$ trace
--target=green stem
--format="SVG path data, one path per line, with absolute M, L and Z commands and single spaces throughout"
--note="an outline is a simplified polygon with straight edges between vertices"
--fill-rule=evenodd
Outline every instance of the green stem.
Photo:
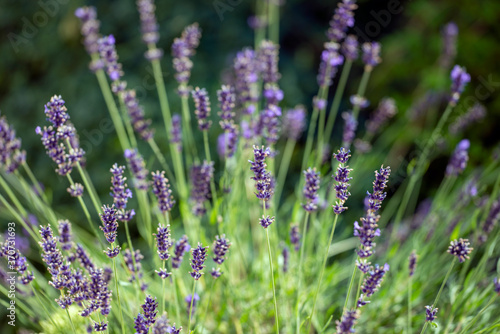
M 36 178 L 28 164 L 25 161 L 23 164 L 23 167 L 32 183 L 45 203 L 45 204 L 49 205 L 49 202 L 44 191 L 41 189 L 40 184 L 40 183 Z
M 274 196 L 277 202 L 278 204 L 283 190 L 284 185 L 293 153 L 296 143 L 295 139 L 288 138 L 283 154 L 278 173 L 278 176 L 276 184 L 276 191 Z
M 198 155 L 196 146 L 194 143 L 194 137 L 192 131 L 191 120 L 188 101 L 187 97 L 183 96 L 181 99 L 183 116 L 182 118 L 183 122 L 183 127 L 186 135 L 184 136 L 185 142 L 185 147 L 191 149 L 191 163 Z M 190 162 L 188 159 L 187 162 Z
M 279 334 L 279 324 L 278 309 L 276 296 L 276 292 L 274 278 L 274 273 L 272 257 L 270 241 L 268 229 L 266 229 L 266 233 L 268 249 L 270 267 L 271 273 L 271 277 L 273 292 L 273 298 L 275 311 L 276 333 Z
M 4 206 L 8 209 L 16 220 L 22 225 L 24 229 L 26 229 L 33 239 L 38 242 L 41 238 L 36 234 L 32 228 L 28 226 L 24 219 L 20 216 L 5 198 L 0 194 L 0 200 Z
M 113 268 L 115 283 L 115 288 L 117 293 L 117 297 L 120 315 L 121 324 L 121 328 L 122 334 L 125 334 L 125 324 L 123 316 L 122 305 L 120 298 L 120 293 L 119 288 L 117 275 L 118 273 L 116 269 L 116 263 L 115 259 L 117 258 L 113 258 Z M 111 245 L 112 249 L 114 247 L 112 243 Z M 134 257 L 134 255 L 132 252 L 132 257 Z
M 326 105 L 328 100 L 328 96 L 329 86 L 327 85 L 322 85 L 320 87 L 318 96 L 320 100 L 325 100 L 325 107 L 319 111 L 318 135 L 317 148 L 316 162 L 316 166 L 319 168 L 321 165 L 323 155 L 324 135 L 325 126 L 326 118 Z M 327 65 L 325 76 L 328 78 L 331 75 L 329 74 L 332 69 Z
M 40 298 L 36 290 L 33 286 L 33 282 L 29 282 L 31 283 L 29 284 L 32 290 L 35 297 L 40 305 L 43 309 L 46 315 L 51 322 L 57 329 L 61 330 L 59 326 L 55 323 L 49 312 Z
M 135 252 L 130 235 L 128 224 L 128 222 L 126 221 L 124 221 L 125 228 L 127 241 L 128 242 L 128 246 L 130 249 L 132 256 L 131 256 L 134 268 L 136 268 L 135 253 Z M 135 279 L 134 281 L 136 285 L 136 297 L 138 297 L 139 290 L 140 291 L 141 291 L 139 283 L 139 280 Z
M 7 194 L 8 196 L 14 204 L 17 209 L 23 217 L 27 218 L 27 213 L 23 206 L 19 201 L 16 196 L 12 191 L 9 186 L 3 178 L 4 177 L 0 176 L 0 184 Z
M 196 284 L 197 280 L 194 280 L 193 285 L 191 297 L 191 301 L 189 311 L 189 316 L 188 329 L 187 333 L 189 334 L 191 333 L 190 328 L 191 330 L 191 326 L 192 312 L 194 299 L 195 289 Z
M 301 325 L 300 322 L 300 296 L 302 284 L 302 267 L 303 263 L 307 228 L 309 217 L 309 212 L 306 212 L 304 222 L 302 233 L 302 239 L 303 241 L 301 245 L 299 258 L 298 273 L 298 284 L 297 291 L 296 314 L 296 333 L 299 334 Z
M 73 333 L 76 334 L 76 331 L 70 315 L 69 312 L 68 308 L 66 308 L 66 313 L 72 328 Z
M 469 333 L 467 331 L 478 319 L 486 310 L 496 299 L 498 295 L 496 294 L 494 295 L 493 295 L 487 305 L 482 308 L 479 312 L 469 323 L 461 332 L 461 333 L 465 334 Z
M 371 72 L 372 72 L 372 67 L 370 66 L 365 66 L 364 72 L 359 86 L 358 88 L 357 95 L 360 97 L 364 97 L 366 89 L 367 84 L 369 80 Z M 357 119 L 360 109 L 360 105 L 356 103 L 353 107 L 353 109 L 352 113 L 354 118 Z
M 346 297 L 343 309 L 342 317 L 344 315 L 347 309 L 348 302 L 350 297 L 356 274 L 356 267 L 357 269 L 356 263 L 357 262 L 353 261 L 354 262 L 353 266 L 353 270 L 350 281 Z M 358 258 L 356 253 L 356 255 L 354 257 L 355 260 Z
M 335 122 L 339 109 L 341 101 L 352 65 L 352 60 L 347 60 L 344 65 L 342 71 L 336 90 L 332 104 L 330 110 L 325 131 L 325 140 L 329 141 L 332 133 Z
M 206 316 L 208 312 L 211 302 L 212 295 L 214 287 L 216 281 L 217 280 L 213 279 L 210 287 L 208 300 L 206 308 L 204 314 L 203 320 L 201 323 L 201 327 L 204 328 L 205 324 Z
M 206 159 L 210 162 L 212 161 L 210 151 L 208 139 L 208 131 L 203 131 L 204 145 Z M 210 183 L 210 184 L 212 195 L 213 210 L 216 210 L 216 206 L 218 202 L 217 195 L 214 178 L 211 178 Z
M 166 171 L 167 175 L 168 178 L 173 182 L 175 182 L 174 174 L 172 172 L 166 161 L 159 148 L 157 145 L 156 141 L 152 138 L 148 140 L 148 144 L 149 144 L 158 160 L 162 166 L 162 168 Z
M 122 116 L 121 116 L 125 125 L 126 130 L 132 147 L 135 148 L 137 147 L 137 141 L 135 135 L 134 129 L 132 125 L 130 117 L 128 113 L 128 109 L 125 104 L 125 102 L 123 96 L 123 92 L 122 94 L 118 93 L 119 100 L 121 112 L 122 112 Z
M 326 249 L 326 251 L 324 256 L 321 270 L 317 286 L 314 298 L 313 305 L 311 313 L 309 320 L 309 325 L 307 333 L 309 333 L 311 328 L 312 323 L 315 310 L 316 306 L 317 299 L 320 289 L 328 257 L 329 251 L 332 241 L 335 230 L 339 215 L 337 214 L 336 213 L 334 220 L 332 229 Z
M 91 198 L 91 200 L 93 204 L 97 214 L 100 214 L 102 205 L 99 200 L 94 188 L 83 169 L 78 161 L 77 166 L 78 170 L 81 177 L 84 183 L 85 187 L 86 187 Z
M 408 282 L 408 319 L 407 324 L 408 326 L 407 333 L 410 334 L 412 333 L 412 308 L 411 304 L 412 288 L 412 278 L 410 275 Z

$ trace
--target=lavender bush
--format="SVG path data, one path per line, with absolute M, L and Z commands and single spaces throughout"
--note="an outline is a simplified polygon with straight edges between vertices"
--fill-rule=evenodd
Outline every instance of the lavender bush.
M 480 144 L 459 135 L 488 114 L 484 106 L 476 104 L 462 115 L 455 115 L 471 80 L 465 66 L 454 65 L 458 28 L 453 22 L 442 28 L 443 50 L 435 66 L 448 74 L 439 94 L 422 93 L 404 116 L 398 105 L 398 91 L 386 90 L 395 97 L 381 96 L 371 102 L 366 98 L 371 76 L 384 59 L 384 46 L 376 41 L 362 41 L 352 32 L 358 7 L 355 0 L 339 1 L 330 22 L 324 22 L 326 35 L 317 73 L 318 92 L 307 105 L 289 105 L 287 94 L 280 86 L 279 14 L 284 2 L 258 0 L 257 14 L 248 21 L 255 30 L 254 47 L 241 45 L 217 90 L 200 87 L 190 76 L 196 70 L 197 52 L 204 27 L 192 22 L 173 40 L 165 43 L 152 0 L 136 1 L 144 52 L 144 62 L 153 69 L 158 104 L 146 109 L 136 91 L 129 88 L 112 31 L 103 31 L 95 7 L 80 7 L 74 13 L 81 23 L 82 44 L 90 59 L 88 76 L 95 76 L 116 132 L 118 160 L 101 171 L 112 179 L 103 185 L 94 181 L 101 178 L 88 173 L 87 155 L 79 140 L 80 125 L 72 123 L 71 103 L 55 92 L 47 92 L 47 101 L 39 101 L 38 110 L 45 115 L 48 124 L 31 124 L 47 156 L 42 164 L 56 173 L 62 184 L 44 185 L 30 167 L 35 157 L 23 149 L 21 138 L 5 116 L 0 117 L 0 208 L 5 232 L 0 240 L 0 290 L 8 324 L 19 333 L 277 333 L 423 333 L 429 330 L 441 333 L 494 333 L 498 331 L 498 265 L 500 229 L 500 177 L 498 156 L 482 157 L 483 164 L 475 166 L 468 164 Z M 437 108 L 435 114 L 414 140 L 416 154 L 398 153 L 400 128 L 412 128 L 427 109 Z M 420 196 L 420 188 L 427 187 L 428 167 L 445 156 L 449 163 L 431 177 L 441 182 L 430 199 Z M 76 218 L 66 217 L 51 190 L 62 188 Z M 362 72 L 357 92 L 349 96 L 345 88 L 352 67 Z M 165 79 L 162 69 L 173 66 L 174 77 Z M 164 80 L 171 80 L 177 89 L 168 92 Z M 171 99 L 182 106 L 172 114 Z M 343 100 L 349 101 L 349 110 L 344 109 Z

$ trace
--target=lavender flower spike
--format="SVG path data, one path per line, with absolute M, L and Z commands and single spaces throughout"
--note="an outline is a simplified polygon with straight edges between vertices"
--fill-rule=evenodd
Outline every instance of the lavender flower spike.
M 464 67 L 460 67 L 459 65 L 455 65 L 450 74 L 452 82 L 451 91 L 450 104 L 454 106 L 459 101 L 460 95 L 464 90 L 466 85 L 470 82 L 471 78 Z
M 343 206 L 346 201 L 350 195 L 348 188 L 350 186 L 349 181 L 353 178 L 348 175 L 353 170 L 345 166 L 350 156 L 350 151 L 342 148 L 335 154 L 333 156 L 339 163 L 337 169 L 336 174 L 332 176 L 337 183 L 334 187 L 338 201 L 333 205 L 333 209 L 335 214 L 339 214 L 348 209 Z
M 8 123 L 5 117 L 3 115 L 0 119 L 0 167 L 5 170 L 6 173 L 11 173 L 17 170 L 20 165 L 24 164 L 26 157 L 26 152 L 23 150 L 21 150 L 21 140 L 16 136 L 16 132 Z
M 384 191 L 387 185 L 388 180 L 391 172 L 391 168 L 389 166 L 385 167 L 381 166 L 380 170 L 375 172 L 375 179 L 373 183 L 373 193 L 368 193 L 369 198 L 368 203 L 369 201 L 368 210 L 375 212 L 380 209 L 382 201 L 384 200 L 387 194 Z
M 109 243 L 114 243 L 116 239 L 117 233 L 118 224 L 117 219 L 117 211 L 114 204 L 112 206 L 108 206 L 104 205 L 102 209 L 104 213 L 100 214 L 100 215 L 103 226 L 100 226 L 100 229 L 104 232 L 106 239 Z
M 409 260 L 409 276 L 413 276 L 415 272 L 417 261 L 417 255 L 415 251 L 414 249 L 410 255 Z
M 204 263 L 206 259 L 208 246 L 204 247 L 199 242 L 197 248 L 194 249 L 190 252 L 192 252 L 192 256 L 191 267 L 194 271 L 190 272 L 191 276 L 196 280 L 200 279 L 203 273 L 202 271 L 205 266 Z
M 338 3 L 338 7 L 335 11 L 334 15 L 330 22 L 330 27 L 327 32 L 327 36 L 329 40 L 335 42 L 339 42 L 343 39 L 348 28 L 354 26 L 354 10 L 357 9 L 357 5 L 355 4 L 355 0 L 344 0 Z
M 254 172 L 254 177 L 251 178 L 255 181 L 256 193 L 257 198 L 262 200 L 267 201 L 272 197 L 273 190 L 271 177 L 270 173 L 266 170 L 267 164 L 265 163 L 265 159 L 270 153 L 270 149 L 263 146 L 260 148 L 254 145 L 254 161 L 248 161 L 252 164 L 250 169 Z
M 336 327 L 336 334 L 350 334 L 355 332 L 354 327 L 360 315 L 360 311 L 357 309 L 353 309 L 355 310 L 350 310 L 345 313 L 342 317 L 341 321 L 336 321 L 337 326 Z
M 132 192 L 128 187 L 127 189 L 126 179 L 123 175 L 125 168 L 124 166 L 119 166 L 115 163 L 110 170 L 112 174 L 111 183 L 111 194 L 115 206 L 118 211 L 117 214 L 118 220 L 123 221 L 129 221 L 135 214 L 134 210 L 127 211 L 125 210 L 127 205 L 128 199 L 132 197 Z
M 179 239 L 175 245 L 174 254 L 174 255 L 172 259 L 172 268 L 177 269 L 179 268 L 181 263 L 183 259 L 184 253 L 190 250 L 190 246 L 188 242 L 188 238 L 185 234 L 180 240 Z
M 168 252 L 168 251 L 172 246 L 172 242 L 170 238 L 170 232 L 169 225 L 163 227 L 160 223 L 157 229 L 157 233 L 153 235 L 156 237 L 157 252 L 159 256 L 160 260 L 164 261 L 168 260 L 170 256 Z
M 343 43 L 342 42 L 341 50 L 346 59 L 353 61 L 357 59 L 359 55 L 358 56 L 359 50 L 359 44 L 357 38 L 357 36 L 353 35 L 348 35 L 345 39 Z
M 317 169 L 308 168 L 308 170 L 304 171 L 305 179 L 305 183 L 303 191 L 304 197 L 308 203 L 302 205 L 304 209 L 309 212 L 315 211 L 317 208 L 318 196 L 318 192 L 320 184 L 320 174 L 315 170 Z
M 213 162 L 204 161 L 202 165 L 197 164 L 191 167 L 191 179 L 192 183 L 191 194 L 191 200 L 195 201 L 194 202 L 193 211 L 197 216 L 205 215 L 206 211 L 204 204 L 211 196 L 210 181 L 213 177 L 214 169 Z
M 122 65 L 118 61 L 118 56 L 115 47 L 115 39 L 113 35 L 109 35 L 99 39 L 97 42 L 98 44 L 98 50 L 101 58 L 104 62 L 108 76 L 114 82 L 119 80 L 123 76 Z
M 376 42 L 371 42 L 373 43 L 365 43 L 362 45 L 363 55 L 362 59 L 365 64 L 365 70 L 370 71 L 381 62 L 380 53 L 381 48 L 380 44 Z
M 375 135 L 380 128 L 391 118 L 397 113 L 397 107 L 394 99 L 390 98 L 383 98 L 380 102 L 377 108 L 370 118 L 366 125 L 367 132 L 371 135 Z
M 306 126 L 306 111 L 303 105 L 297 105 L 296 107 L 287 111 L 284 115 L 282 129 L 282 134 L 291 139 L 295 141 L 299 139 Z
M 176 145 L 178 152 L 182 152 L 182 135 L 181 116 L 178 114 L 173 114 L 172 117 L 171 138 L 171 143 Z
M 463 172 L 466 167 L 468 159 L 468 150 L 470 146 L 470 141 L 467 139 L 462 139 L 457 145 L 451 157 L 446 169 L 446 176 L 457 176 Z
M 211 110 L 209 98 L 206 89 L 201 89 L 197 87 L 192 91 L 192 95 L 195 105 L 195 114 L 197 118 L 198 122 L 198 126 L 200 130 L 204 131 L 210 128 L 212 122 L 208 119 L 210 116 L 210 112 Z
M 182 97 L 187 97 L 189 94 L 189 89 L 187 85 L 190 77 L 193 64 L 190 58 L 194 55 L 199 44 L 201 36 L 201 31 L 197 23 L 195 23 L 186 27 L 182 33 L 181 37 L 175 39 L 172 45 L 173 65 L 176 72 L 175 77 L 176 80 L 179 84 L 178 94 Z
M 446 69 L 450 66 L 454 59 L 456 55 L 456 43 L 458 32 L 458 27 L 454 22 L 450 22 L 444 26 L 442 30 L 442 41 L 443 43 L 442 47 L 442 51 L 440 59 L 440 66 Z
M 83 37 L 83 43 L 88 54 L 92 56 L 98 54 L 98 40 L 100 37 L 99 30 L 100 26 L 100 22 L 97 18 L 97 13 L 95 7 L 80 7 L 75 10 L 75 16 L 80 19 L 81 23 L 81 33 Z M 103 68 L 105 63 L 100 59 L 96 59 L 91 62 L 89 66 L 92 71 L 94 72 Z
M 170 212 L 175 202 L 173 199 L 172 192 L 168 180 L 165 176 L 165 172 L 156 171 L 151 173 L 152 175 L 152 188 L 154 193 L 158 200 L 158 207 L 162 213 Z
M 137 149 L 125 149 L 124 155 L 129 165 L 130 170 L 134 176 L 134 184 L 135 188 L 142 190 L 148 190 L 148 183 L 146 179 L 148 172 L 145 167 L 145 163 L 142 157 L 138 152 Z
M 293 246 L 294 246 L 294 250 L 297 251 L 300 249 L 301 241 L 301 235 L 299 231 L 299 227 L 298 224 L 292 224 L 290 227 L 290 241 Z
M 141 25 L 142 39 L 145 44 L 150 45 L 154 45 L 159 41 L 158 25 L 156 20 L 155 11 L 156 8 L 153 0 L 138 0 L 137 5 L 138 11 L 140 15 Z M 145 52 L 145 58 L 151 61 L 163 57 L 163 51 L 155 47 Z
M 451 241 L 450 245 L 448 249 L 448 253 L 457 257 L 458 258 L 460 263 L 466 262 L 464 261 L 468 259 L 469 259 L 469 254 L 472 252 L 473 248 L 468 246 L 471 244 L 469 243 L 468 239 L 463 239 L 461 238 L 458 240 Z
M 231 245 L 230 241 L 226 238 L 224 234 L 221 237 L 217 236 L 214 242 L 214 255 L 213 261 L 219 265 L 222 265 L 226 258 L 226 255 Z
M 381 284 L 384 276 L 389 270 L 390 266 L 386 263 L 382 268 L 377 265 L 369 272 L 367 277 L 365 278 L 361 287 L 361 290 L 363 294 L 358 301 L 358 305 L 365 303 L 364 298 L 369 298 L 377 291 Z
M 70 250 L 73 246 L 72 237 L 71 227 L 71 223 L 67 220 L 59 220 L 58 222 L 59 240 L 62 249 L 68 251 L 66 250 Z
M 342 113 L 342 118 L 344 119 L 343 140 L 343 145 L 349 148 L 352 143 L 354 139 L 358 123 L 351 111 L 346 112 L 348 111 Z
M 437 318 L 436 315 L 438 311 L 438 308 L 434 308 L 433 306 L 425 306 L 426 310 L 426 321 L 428 322 L 432 322 Z
M 197 303 L 200 299 L 199 295 L 195 293 L 194 294 L 194 295 L 189 294 L 191 295 L 186 296 L 185 301 L 187 305 L 187 310 L 188 316 L 191 308 L 191 317 L 195 312 L 195 311 Z M 192 303 L 192 307 L 191 305 Z

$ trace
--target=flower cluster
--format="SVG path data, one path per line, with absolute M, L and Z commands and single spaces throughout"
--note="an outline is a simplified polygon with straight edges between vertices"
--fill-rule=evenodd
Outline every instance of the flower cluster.
M 336 174 L 332 176 L 337 183 L 334 186 L 334 187 L 338 201 L 333 205 L 333 209 L 335 214 L 339 214 L 347 210 L 347 207 L 344 207 L 344 204 L 350 195 L 348 188 L 350 186 L 349 181 L 353 178 L 348 175 L 353 170 L 345 166 L 350 156 L 350 151 L 342 148 L 335 154 L 332 155 L 339 163 L 337 169 Z
M 461 238 L 458 240 L 451 241 L 450 245 L 448 249 L 448 253 L 457 257 L 458 258 L 460 263 L 465 262 L 465 260 L 469 259 L 469 254 L 472 252 L 473 248 L 468 246 L 470 246 L 468 239 L 463 239 Z
M 434 308 L 433 306 L 425 306 L 426 310 L 426 321 L 428 322 L 432 322 L 437 318 L 436 315 L 438 311 L 438 308 Z
M 191 199 L 194 203 L 193 212 L 198 216 L 204 215 L 206 212 L 206 208 L 204 207 L 204 203 L 211 198 L 210 182 L 213 177 L 214 169 L 214 163 L 205 161 L 201 165 L 197 164 L 193 165 L 191 169 L 191 180 L 192 184 L 191 193 Z
M 334 42 L 328 42 L 324 44 L 324 50 L 321 55 L 321 60 L 317 78 L 318 85 L 323 87 L 327 87 L 332 85 L 332 79 L 336 76 L 338 66 L 342 65 L 344 61 L 343 56 L 339 54 L 340 45 Z
M 306 111 L 303 105 L 299 105 L 294 108 L 287 111 L 284 115 L 282 129 L 282 134 L 289 138 L 291 140 L 297 141 L 306 127 Z
M 380 286 L 385 275 L 389 270 L 389 265 L 386 263 L 382 268 L 378 265 L 375 265 L 375 268 L 372 267 L 370 271 L 368 272 L 368 276 L 365 278 L 361 287 L 362 294 L 358 300 L 357 305 L 358 308 L 365 305 L 369 302 L 364 299 L 370 297 L 377 291 Z
M 359 55 L 359 44 L 356 35 L 348 35 L 345 39 L 343 43 L 342 42 L 341 50 L 346 59 L 353 61 L 357 59 Z
M 112 174 L 111 181 L 111 195 L 113 199 L 114 204 L 117 210 L 117 216 L 118 220 L 123 221 L 130 221 L 135 214 L 135 212 L 133 209 L 128 211 L 126 209 L 127 203 L 129 198 L 132 198 L 132 191 L 128 188 L 126 183 L 126 179 L 123 175 L 126 166 L 119 166 L 115 163 L 110 170 Z
M 273 194 L 272 179 L 270 172 L 266 171 L 267 164 L 265 163 L 265 159 L 270 153 L 270 149 L 268 148 L 253 146 L 254 154 L 254 161 L 248 161 L 252 164 L 250 170 L 254 171 L 254 175 L 251 179 L 255 181 L 255 186 L 256 190 L 255 194 L 257 198 L 267 202 L 271 198 Z
M 380 102 L 377 108 L 371 116 L 369 120 L 366 124 L 366 128 L 367 132 L 372 136 L 376 134 L 381 127 L 391 118 L 395 116 L 397 112 L 397 107 L 393 98 L 383 98 Z
M 144 258 L 139 249 L 135 250 L 132 258 L 132 253 L 130 249 L 126 249 L 123 254 L 124 260 L 127 268 L 131 276 L 130 275 L 129 281 L 132 282 L 136 280 L 140 281 L 143 277 L 141 260 Z M 147 286 L 144 282 L 141 286 L 141 290 L 145 290 Z
M 197 87 L 191 92 L 195 105 L 195 114 L 197 118 L 198 122 L 198 126 L 200 130 L 205 131 L 209 130 L 212 123 L 209 119 L 211 110 L 209 98 L 207 92 L 205 88 L 199 89 L 201 88 Z
M 138 11 L 140 15 L 142 38 L 143 42 L 148 45 L 154 45 L 159 41 L 158 25 L 156 20 L 155 11 L 156 8 L 153 0 L 138 0 L 137 5 Z M 151 60 L 162 58 L 163 52 L 161 49 L 154 47 L 147 51 L 145 54 L 146 59 Z
M 175 77 L 179 85 L 178 92 L 182 97 L 187 97 L 190 90 L 187 85 L 191 75 L 191 70 L 193 66 L 191 59 L 194 55 L 199 44 L 201 36 L 201 31 L 197 23 L 194 23 L 184 29 L 180 38 L 175 38 L 172 45 L 173 67 L 176 72 Z
M 174 144 L 177 148 L 178 152 L 182 152 L 182 135 L 181 116 L 178 114 L 173 114 L 172 117 L 171 138 L 171 143 Z
M 458 66 L 460 65 L 455 65 L 450 74 L 451 80 L 452 80 L 451 91 L 450 104 L 455 106 L 459 99 L 461 94 L 465 88 L 466 85 L 470 82 L 471 78 L 469 74 L 467 73 L 465 68 Z
M 235 106 L 235 97 L 234 90 L 231 86 L 223 85 L 217 93 L 218 99 L 220 106 L 221 111 L 218 113 L 221 119 L 220 124 L 221 128 L 225 131 L 221 136 L 223 144 L 223 148 L 225 148 L 221 151 L 225 153 L 222 156 L 232 157 L 235 152 L 238 140 L 238 126 L 234 122 L 234 118 L 235 114 L 233 110 Z
M 181 263 L 183 259 L 184 253 L 189 251 L 191 247 L 188 242 L 188 237 L 185 235 L 175 243 L 174 254 L 172 260 L 172 268 L 177 269 L 179 268 Z
M 65 103 L 60 96 L 54 95 L 51 99 L 45 106 L 45 114 L 52 125 L 45 128 L 37 127 L 35 132 L 41 136 L 41 140 L 49 157 L 59 166 L 56 170 L 57 173 L 64 176 L 69 174 L 75 165 L 79 163 L 83 160 L 84 151 L 79 147 L 75 128 L 69 121 L 69 117 Z
M 467 139 L 462 139 L 457 145 L 454 151 L 446 168 L 446 176 L 457 176 L 462 173 L 465 169 L 467 165 L 468 158 L 468 150 L 470 146 L 470 141 Z
M 258 94 L 254 86 L 258 80 L 258 76 L 257 57 L 255 51 L 249 48 L 247 48 L 239 52 L 238 52 L 234 60 L 234 64 L 233 66 L 236 78 L 235 87 L 238 97 L 238 101 L 244 113 L 251 114 L 255 111 L 255 106 L 252 104 L 258 101 Z
M 413 276 L 415 272 L 417 261 L 417 255 L 415 251 L 415 250 L 410 254 L 409 261 L 409 266 L 408 264 L 409 272 L 409 276 Z
M 81 23 L 81 33 L 83 37 L 83 43 L 86 50 L 89 55 L 94 56 L 98 56 L 98 41 L 100 37 L 99 30 L 100 26 L 100 22 L 97 18 L 97 13 L 95 7 L 80 7 L 75 10 L 75 16 L 80 19 Z M 92 61 L 89 66 L 92 71 L 96 71 L 102 69 L 104 66 L 104 62 L 98 58 L 93 60 Z
M 71 223 L 67 220 L 59 220 L 58 222 L 59 242 L 61 245 L 61 249 L 68 251 L 72 249 L 73 247 L 71 228 Z
M 175 202 L 172 195 L 172 191 L 169 184 L 168 179 L 164 176 L 165 172 L 156 171 L 151 173 L 152 177 L 152 181 L 151 181 L 153 192 L 156 197 L 158 201 L 158 206 L 161 212 L 165 214 L 166 212 L 170 212 Z
M 148 295 L 145 300 L 144 304 L 141 305 L 142 311 L 134 320 L 134 324 L 135 324 L 134 328 L 138 334 L 147 334 L 151 326 L 155 323 L 156 319 L 158 304 L 157 300 L 150 295 Z
M 344 313 L 340 322 L 338 319 L 336 322 L 336 334 L 350 334 L 354 332 L 354 327 L 360 315 L 360 311 L 357 309 L 353 309 L 355 310 L 349 310 Z
M 150 127 L 152 121 L 148 119 L 145 119 L 144 111 L 136 97 L 136 93 L 135 90 L 125 90 L 119 94 L 121 99 L 122 99 L 125 106 L 134 130 L 139 136 L 142 140 L 147 141 L 153 138 L 154 132 Z
M 291 224 L 290 229 L 290 242 L 294 247 L 295 251 L 297 251 L 300 249 L 301 241 L 301 235 L 299 231 L 299 227 L 298 224 Z
M 371 193 L 368 192 L 368 210 L 374 212 L 378 211 L 381 207 L 381 205 L 387 194 L 384 191 L 387 185 L 388 179 L 392 170 L 389 166 L 385 167 L 382 165 L 379 171 L 375 171 L 375 179 L 373 183 L 373 192 Z
M 110 35 L 99 38 L 97 42 L 99 55 L 104 63 L 105 68 L 108 75 L 111 81 L 115 83 L 118 82 L 123 75 L 122 66 L 118 61 L 118 55 L 116 51 L 115 46 L 116 41 L 113 35 Z
M 199 242 L 197 247 L 191 250 L 192 254 L 191 268 L 194 270 L 190 273 L 195 280 L 199 280 L 203 274 L 202 271 L 205 266 L 204 263 L 206 259 L 208 246 L 204 247 Z
M 302 205 L 306 211 L 311 212 L 316 210 L 319 197 L 318 196 L 318 192 L 320 185 L 320 174 L 316 170 L 316 168 L 308 168 L 308 170 L 304 171 L 305 179 L 305 183 L 303 191 L 304 198 L 306 199 L 307 203 Z
M 363 53 L 362 59 L 365 64 L 365 69 L 370 70 L 381 62 L 380 54 L 381 50 L 381 46 L 379 43 L 375 42 L 369 43 L 367 42 L 362 45 L 362 49 Z
M 119 254 L 120 250 L 120 246 L 114 247 L 113 245 L 116 240 L 117 235 L 118 223 L 118 213 L 114 204 L 112 206 L 108 206 L 104 205 L 102 208 L 103 212 L 100 216 L 102 224 L 100 228 L 104 233 L 106 240 L 113 246 L 106 251 L 107 256 L 111 258 L 115 257 Z
M 26 152 L 23 150 L 21 150 L 21 140 L 16 136 L 16 132 L 8 123 L 3 115 L 0 119 L 0 167 L 7 173 L 11 173 L 17 170 L 19 166 L 25 163 L 26 157 Z
M 146 179 L 148 174 L 148 172 L 146 168 L 145 163 L 142 157 L 136 149 L 126 149 L 124 153 L 124 157 L 125 157 L 128 163 L 130 169 L 134 177 L 134 187 L 141 190 L 148 190 L 148 183 Z
M 354 10 L 357 9 L 357 5 L 355 4 L 355 0 L 344 0 L 339 2 L 333 17 L 330 22 L 330 27 L 327 33 L 328 39 L 335 42 L 339 42 L 345 38 L 345 34 L 349 27 L 354 27 Z
M 343 141 L 343 145 L 347 148 L 349 148 L 353 141 L 355 137 L 355 134 L 357 129 L 358 123 L 356 119 L 351 111 L 345 111 L 347 112 L 343 112 L 341 116 L 344 120 L 344 126 L 342 139 Z
M 170 237 L 170 232 L 169 225 L 163 227 L 160 223 L 157 229 L 157 233 L 153 235 L 156 237 L 157 252 L 159 256 L 160 260 L 164 261 L 168 260 L 170 256 L 168 252 L 168 251 L 172 246 L 173 244 Z

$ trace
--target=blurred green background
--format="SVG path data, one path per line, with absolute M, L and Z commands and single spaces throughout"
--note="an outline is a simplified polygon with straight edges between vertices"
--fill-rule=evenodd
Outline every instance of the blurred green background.
M 0 7 L 0 110 L 16 128 L 28 153 L 28 161 L 40 179 L 57 191 L 55 195 L 60 203 L 69 199 L 65 194 L 66 180 L 56 176 L 34 130 L 37 125 L 45 125 L 43 106 L 53 94 L 61 94 L 66 101 L 70 114 L 83 142 L 89 143 L 103 136 L 97 145 L 87 145 L 88 169 L 102 194 L 106 193 L 109 181 L 108 168 L 116 161 L 124 163 L 114 132 L 109 130 L 108 112 L 95 78 L 88 68 L 89 57 L 82 46 L 78 20 L 73 15 L 75 8 L 84 5 L 96 6 L 101 24 L 101 34 L 115 34 L 119 55 L 129 87 L 136 89 L 147 116 L 153 119 L 159 145 L 165 148 L 162 122 L 150 65 L 142 56 L 145 49 L 140 37 L 139 20 L 134 1 L 71 1 L 64 0 L 18 1 L 2 0 Z M 359 1 L 354 32 L 368 32 L 372 39 L 382 42 L 382 64 L 374 70 L 366 94 L 372 105 L 361 116 L 360 125 L 383 96 L 396 97 L 400 117 L 404 117 L 409 106 L 428 89 L 446 90 L 449 86 L 448 74 L 436 70 L 442 46 L 441 29 L 447 22 L 454 21 L 459 27 L 457 63 L 466 67 L 473 79 L 463 96 L 475 97 L 475 91 L 488 76 L 494 83 L 488 97 L 482 101 L 489 111 L 486 119 L 463 134 L 472 140 L 471 163 L 478 166 L 489 153 L 484 148 L 493 146 L 498 141 L 500 73 L 499 69 L 500 1 L 432 1 L 414 0 L 410 1 L 391 1 L 402 13 L 391 15 L 385 24 L 377 20 L 377 16 L 390 5 L 385 1 Z M 159 46 L 165 50 L 163 65 L 173 110 L 179 111 L 179 100 L 174 92 L 176 86 L 171 68 L 170 45 L 186 25 L 198 21 L 203 31 L 203 36 L 194 63 L 191 85 L 206 87 L 211 95 L 215 115 L 215 93 L 236 52 L 246 46 L 252 46 L 254 34 L 247 24 L 247 18 L 253 14 L 255 2 L 234 0 L 202 1 L 187 0 L 178 2 L 157 1 L 157 16 L 161 31 Z M 328 24 L 336 5 L 336 1 L 305 1 L 287 0 L 281 12 L 280 84 L 285 93 L 284 107 L 291 107 L 299 102 L 308 106 L 317 91 L 316 74 Z M 356 92 L 363 66 L 358 62 L 351 73 L 341 109 L 349 108 L 348 96 Z M 399 139 L 403 144 L 411 144 L 419 133 L 418 123 Z M 228 10 L 219 15 L 216 6 L 223 3 Z M 219 128 L 212 130 L 211 140 L 214 144 Z M 335 137 L 340 137 L 341 125 L 338 121 Z M 448 154 L 460 138 L 456 138 L 447 149 Z M 438 168 L 448 161 L 445 157 Z M 26 30 L 30 24 L 35 31 Z

